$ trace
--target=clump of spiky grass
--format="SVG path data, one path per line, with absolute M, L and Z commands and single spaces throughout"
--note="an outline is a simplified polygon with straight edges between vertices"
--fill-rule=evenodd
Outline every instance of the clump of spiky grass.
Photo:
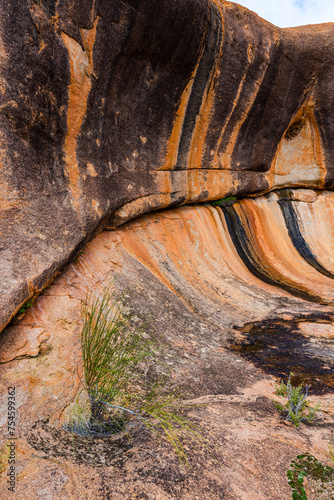
M 65 419 L 66 423 L 65 425 L 66 429 L 70 430 L 80 435 L 87 435 L 91 419 L 91 410 L 89 397 L 86 390 L 81 388 L 78 393 L 75 399 L 71 405 L 65 409 Z
M 304 386 L 302 382 L 298 387 L 294 387 L 291 382 L 291 377 L 294 375 L 291 371 L 286 385 L 282 380 L 279 385 L 275 384 L 276 389 L 275 394 L 279 396 L 287 398 L 287 402 L 284 406 L 273 400 L 274 406 L 280 411 L 287 413 L 286 420 L 291 421 L 298 428 L 301 422 L 311 422 L 315 417 L 320 408 L 319 402 L 313 409 L 307 400 L 310 385 Z M 305 413 L 307 409 L 308 413 Z
M 126 305 L 125 295 L 113 290 L 110 285 L 103 289 L 100 295 L 91 294 L 82 302 L 83 324 L 81 338 L 83 361 L 83 389 L 74 405 L 66 428 L 80 435 L 100 436 L 125 432 L 129 438 L 128 429 L 137 426 L 146 426 L 149 430 L 166 438 L 173 447 L 182 463 L 189 464 L 183 444 L 184 439 L 213 450 L 208 440 L 203 436 L 199 427 L 189 421 L 183 414 L 185 409 L 195 405 L 183 405 L 180 391 L 173 387 L 168 374 L 162 374 L 152 381 L 147 377 L 148 367 L 158 363 L 157 342 L 145 333 L 149 322 L 135 321 L 135 316 Z

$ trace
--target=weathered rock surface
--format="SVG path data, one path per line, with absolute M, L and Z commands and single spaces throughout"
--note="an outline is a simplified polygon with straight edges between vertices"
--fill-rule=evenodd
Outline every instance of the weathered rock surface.
M 85 251 L 35 302 L 26 314 L 3 332 L 6 340 L 0 350 L 1 395 L 2 399 L 0 457 L 6 471 L 6 388 L 15 385 L 17 410 L 17 499 L 54 499 L 178 499 L 289 500 L 292 494 L 285 477 L 291 460 L 308 451 L 324 462 L 328 460 L 327 443 L 333 436 L 334 349 L 334 286 L 330 274 L 333 270 L 333 224 L 322 223 L 333 219 L 334 193 L 292 190 L 280 195 L 273 193 L 254 199 L 246 199 L 218 208 L 207 205 L 181 208 L 144 216 L 113 231 L 103 231 L 87 246 Z M 97 439 L 89 446 L 76 437 L 74 457 L 72 436 L 62 429 L 64 413 L 77 394 L 82 364 L 80 342 L 81 321 L 80 298 L 115 278 L 114 286 L 121 290 L 129 288 L 130 305 L 135 314 L 151 314 L 151 328 L 165 339 L 164 359 L 188 401 L 208 403 L 206 407 L 191 410 L 189 417 L 202 425 L 223 452 L 219 463 L 192 452 L 189 470 L 182 470 L 168 445 L 147 433 L 137 433 L 129 449 L 124 449 L 118 438 Z M 301 424 L 300 430 L 284 424 L 271 403 L 274 391 L 274 376 L 287 376 L 291 370 L 312 385 L 311 402 L 321 401 L 322 413 L 312 425 Z M 7 499 L 5 471 L 0 474 L 1 488 L 0 498 Z
M 0 116 L 1 164 L 0 329 L 7 324 L 24 301 L 42 289 L 95 236 L 75 263 L 69 264 L 26 313 L 17 318 L 1 333 L 0 354 L 0 498 L 8 499 L 7 387 L 16 387 L 16 499 L 181 499 L 282 500 L 291 498 L 285 475 L 291 460 L 306 450 L 326 462 L 328 438 L 333 442 L 334 392 L 334 203 L 333 184 L 334 96 L 333 83 L 334 24 L 280 30 L 237 4 L 215 0 L 84 0 L 0 2 Z M 81 438 L 73 438 L 62 428 L 66 411 L 77 394 L 82 368 L 80 340 L 81 322 L 80 299 L 115 278 L 114 287 L 129 291 L 130 306 L 136 314 L 151 314 L 153 328 L 165 341 L 164 359 L 187 401 L 208 403 L 189 412 L 189 417 L 202 424 L 223 452 L 219 464 L 193 452 L 189 470 L 182 470 L 168 444 L 145 432 L 136 434 L 128 450 L 118 437 L 94 440 L 90 449 Z M 284 424 L 271 403 L 275 377 L 287 377 L 291 371 L 312 385 L 311 402 L 321 401 L 322 413 L 312 425 L 302 425 L 299 430 Z M 220 208 L 198 203 L 235 195 L 240 199 L 225 202 Z
M 282 30 L 266 22 L 248 10 L 230 2 L 198 0 L 121 1 L 117 0 L 53 1 L 18 0 L 0 3 L 0 74 L 1 195 L 0 328 L 5 325 L 26 299 L 42 289 L 69 260 L 98 232 L 107 225 L 111 228 L 152 210 L 219 198 L 227 195 L 257 193 L 288 186 L 327 189 L 333 188 L 333 79 L 334 26 L 330 24 Z

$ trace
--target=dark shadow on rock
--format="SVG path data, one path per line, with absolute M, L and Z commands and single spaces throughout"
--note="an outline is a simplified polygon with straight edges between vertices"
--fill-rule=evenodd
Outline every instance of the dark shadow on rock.
M 304 335 L 300 327 L 301 323 L 309 323 L 320 326 L 332 323 L 333 319 L 330 315 L 313 315 L 290 320 L 270 319 L 235 329 L 243 332 L 231 340 L 230 349 L 239 354 L 259 367 L 266 373 L 273 375 L 286 381 L 290 373 L 293 372 L 292 383 L 296 385 L 302 382 L 311 385 L 310 393 L 319 394 L 334 393 L 334 349 L 333 340 L 320 336 Z
M 102 438 L 82 437 L 58 427 L 49 424 L 49 419 L 38 421 L 31 428 L 28 438 L 28 442 L 33 448 L 42 453 L 43 458 L 49 459 L 50 457 L 57 458 L 61 458 L 75 462 L 78 464 L 84 464 L 92 466 L 108 466 L 113 465 L 121 468 L 124 462 L 132 456 L 130 440 L 123 432 L 118 435 L 107 436 Z

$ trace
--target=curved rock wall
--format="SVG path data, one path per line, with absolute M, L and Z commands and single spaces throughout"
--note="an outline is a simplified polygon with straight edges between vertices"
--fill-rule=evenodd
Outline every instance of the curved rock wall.
M 0 328 L 4 328 L 24 301 L 38 292 L 89 242 L 82 254 L 41 294 L 25 314 L 18 315 L 0 336 L 1 394 L 15 386 L 17 447 L 18 495 L 57 498 L 97 497 L 194 498 L 259 498 L 291 497 L 285 474 L 292 457 L 306 450 L 325 460 L 333 422 L 334 358 L 334 305 L 333 80 L 334 24 L 280 30 L 237 4 L 215 0 L 22 0 L 0 3 L 0 141 L 1 145 L 0 196 Z M 193 471 L 181 471 L 171 453 L 155 436 L 136 435 L 129 450 L 108 440 L 94 440 L 91 448 L 61 428 L 67 411 L 79 390 L 82 359 L 80 340 L 82 296 L 114 279 L 113 286 L 129 294 L 129 306 L 137 316 L 151 314 L 153 330 L 165 341 L 164 366 L 170 367 L 172 379 L 194 405 L 189 416 L 202 424 L 224 453 L 221 463 L 191 456 Z M 300 381 L 312 384 L 311 404 L 321 399 L 320 425 L 296 428 L 283 425 L 271 402 L 275 388 L 272 376 L 287 378 L 292 369 Z M 7 488 L 6 472 L 7 408 L 0 412 L 0 482 Z M 214 207 L 205 201 L 236 196 Z M 74 438 L 80 454 L 73 456 Z
M 253 199 L 244 199 L 237 202 L 227 202 L 221 208 L 208 206 L 187 207 L 182 210 L 171 211 L 134 222 L 120 231 L 122 247 L 152 272 L 170 289 L 178 295 L 192 303 L 197 296 L 195 307 L 207 311 L 211 309 L 205 302 L 206 297 L 212 303 L 223 295 L 225 322 L 227 310 L 241 309 L 246 313 L 264 307 L 269 296 L 296 297 L 315 303 L 332 305 L 334 301 L 333 261 L 334 247 L 333 219 L 334 215 L 334 193 L 309 191 L 303 197 L 298 189 L 285 195 L 274 193 Z M 215 308 L 223 309 L 216 304 L 212 309 L 212 315 Z
M 146 212 L 236 194 L 241 195 L 264 192 L 280 187 L 307 187 L 332 189 L 333 183 L 333 50 L 333 24 L 282 30 L 266 22 L 248 10 L 229 2 L 198 0 L 120 1 L 116 0 L 52 1 L 19 0 L 0 4 L 0 54 L 1 210 L 0 325 L 5 325 L 26 299 L 42 289 L 69 260 L 103 227 L 113 228 Z
M 35 302 L 26 314 L 3 331 L 0 349 L 0 393 L 5 394 L 8 387 L 16 387 L 17 465 L 17 496 L 43 498 L 46 490 L 51 498 L 112 498 L 116 500 L 133 497 L 190 500 L 197 498 L 260 499 L 289 499 L 291 495 L 285 476 L 291 460 L 307 450 L 325 462 L 333 427 L 334 356 L 333 343 L 334 334 L 333 227 L 334 193 L 297 189 L 228 203 L 222 209 L 206 205 L 188 206 L 145 215 L 112 231 L 103 231 L 87 245 L 85 251 Z M 130 308 L 138 320 L 149 315 L 151 319 L 149 334 L 153 331 L 163 340 L 163 369 L 169 371 L 174 382 L 180 386 L 188 403 L 206 405 L 191 408 L 189 416 L 222 451 L 222 460 L 203 459 L 191 451 L 191 470 L 181 471 L 170 449 L 153 435 L 138 432 L 128 450 L 108 438 L 84 441 L 62 429 L 65 416 L 79 389 L 82 366 L 80 335 L 82 324 L 80 299 L 88 293 L 98 293 L 103 284 L 115 278 L 113 286 L 128 293 Z M 273 376 L 287 378 L 291 370 L 312 387 L 308 400 L 312 405 L 321 401 L 321 416 L 311 425 L 301 424 L 299 430 L 285 424 L 271 403 L 275 389 Z M 7 407 L 0 415 L 0 450 L 7 444 Z M 4 491 L 7 486 L 6 473 L 0 479 Z

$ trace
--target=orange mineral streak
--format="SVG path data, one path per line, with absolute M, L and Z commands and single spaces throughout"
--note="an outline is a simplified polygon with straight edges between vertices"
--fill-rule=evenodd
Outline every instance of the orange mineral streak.
M 2 23 L 2 19 L 0 17 L 0 67 L 5 67 L 8 65 L 9 61 L 9 56 L 6 50 L 5 43 L 6 38 L 4 35 L 4 31 Z M 4 83 L 5 83 L 1 78 L 0 81 L 0 95 L 5 93 L 5 87 Z
M 279 146 L 272 166 L 267 176 L 270 187 L 279 188 L 291 185 L 295 187 L 302 186 L 300 187 L 309 186 L 315 188 L 320 188 L 324 186 L 326 175 L 325 158 L 317 123 L 314 114 L 314 104 L 312 99 L 298 111 L 292 120 L 290 125 L 298 122 L 302 123 L 302 127 L 299 133 L 294 137 L 290 139 L 283 137 Z
M 229 170 L 231 161 L 230 160 L 233 149 L 234 143 L 233 141 L 232 146 L 229 142 L 229 151 L 224 152 L 224 155 L 220 155 L 218 154 L 220 147 L 226 128 L 233 113 L 239 101 L 240 96 L 245 80 L 247 74 L 247 70 L 241 80 L 238 90 L 237 96 L 233 102 L 233 106 L 226 120 L 225 124 L 222 128 L 222 130 L 218 141 L 213 160 L 211 165 L 215 168 L 223 167 Z M 234 139 L 235 141 L 239 129 L 234 132 Z
M 311 203 L 298 201 L 293 203 L 294 209 L 297 214 L 300 229 L 305 240 L 311 251 L 321 265 L 330 272 L 334 274 L 334 207 L 333 192 L 322 192 L 320 196 L 316 196 L 315 200 Z
M 288 293 L 265 283 L 252 275 L 240 258 L 233 244 L 220 209 L 212 207 L 184 207 L 173 211 L 166 211 L 160 214 L 145 216 L 127 225 L 127 229 L 118 229 L 117 233 L 122 233 L 122 246 L 133 258 L 137 260 L 151 272 L 167 287 L 185 301 L 186 291 L 190 290 L 189 294 L 209 303 L 213 302 L 218 309 L 223 299 L 224 307 L 244 314 L 245 304 L 253 311 L 259 309 L 260 299 L 270 294 L 277 296 L 288 296 Z
M 192 88 L 194 80 L 198 65 L 197 63 L 195 70 L 190 79 L 185 89 L 182 94 L 179 105 L 174 122 L 172 133 L 167 144 L 167 152 L 164 165 L 159 170 L 172 170 L 175 166 L 177 162 L 178 150 L 180 140 L 186 111 Z
M 163 166 L 158 170 L 172 170 L 176 166 L 178 154 L 178 150 L 182 132 L 185 117 L 190 96 L 194 81 L 202 54 L 201 52 L 194 70 L 187 85 L 184 90 L 180 99 L 180 103 L 177 110 L 172 132 L 167 144 L 167 152 Z
M 276 200 L 274 193 L 270 203 L 262 199 L 249 200 L 245 199 L 235 206 L 257 257 L 263 268 L 267 270 L 268 274 L 279 281 L 316 297 L 324 303 L 334 303 L 333 281 L 318 272 L 302 258 L 294 246 L 289 236 L 282 213 Z
M 7 63 L 8 59 L 7 52 L 6 54 L 5 46 L 2 39 L 2 34 L 0 30 L 0 66 L 2 66 Z M 2 88 L 3 87 L 1 84 L 0 89 L 1 93 L 3 93 Z M 1 31 L 1 27 L 0 25 L 0 29 Z
M 235 120 L 234 130 L 232 132 L 230 136 L 229 141 L 224 150 L 225 151 L 220 152 L 220 147 L 226 128 L 230 121 L 237 106 L 240 105 L 240 99 L 249 68 L 250 68 L 253 62 L 253 45 L 249 44 L 247 53 L 248 55 L 248 62 L 238 88 L 237 94 L 233 102 L 233 106 L 229 115 L 221 132 L 213 159 L 212 166 L 215 168 L 231 169 L 231 159 L 236 142 L 238 137 L 239 131 L 244 122 L 247 118 L 256 98 L 258 92 L 267 70 L 269 66 L 270 54 L 270 49 L 273 44 L 278 44 L 280 40 L 280 36 L 277 30 L 275 40 L 268 42 L 268 46 L 264 55 L 262 70 L 257 79 L 254 80 L 253 92 L 249 93 L 246 98 L 243 97 L 242 107 L 243 111 L 238 121 Z
M 172 177 L 175 171 L 166 171 L 158 170 L 154 172 L 155 181 L 156 183 L 157 191 L 166 197 L 166 202 L 168 197 L 169 197 L 168 204 L 167 202 L 167 207 L 170 202 L 172 190 Z
M 214 108 L 215 96 L 215 85 L 220 73 L 219 68 L 219 62 L 222 56 L 224 40 L 224 19 L 220 3 L 215 1 L 215 5 L 217 6 L 220 13 L 220 17 L 222 24 L 222 35 L 220 43 L 219 52 L 216 59 L 209 82 L 205 91 L 199 114 L 197 117 L 193 133 L 192 141 L 189 154 L 188 164 L 191 169 L 200 169 L 202 165 L 202 158 L 205 146 L 205 141 L 210 124 L 210 118 Z M 192 200 L 192 188 L 188 183 L 188 192 L 186 201 L 184 203 Z
M 219 66 L 218 64 L 222 54 L 224 38 L 224 32 L 223 30 L 224 26 L 222 26 L 222 37 L 218 55 L 206 90 L 204 93 L 204 97 L 201 106 L 199 114 L 197 117 L 193 133 L 192 143 L 191 144 L 188 163 L 191 169 L 197 168 L 201 168 L 202 158 L 206 137 L 210 124 L 210 117 L 214 106 L 215 94 L 214 90 L 216 81 L 219 76 Z
M 201 106 L 199 115 L 197 117 L 196 122 L 193 133 L 192 141 L 189 154 L 188 164 L 191 169 L 197 168 L 197 169 L 201 168 L 201 161 L 205 144 L 205 140 L 210 123 L 210 117 L 214 102 L 214 77 L 212 80 L 205 96 Z
M 66 172 L 69 182 L 69 187 L 72 193 L 75 208 L 79 211 L 80 207 L 80 199 L 82 192 L 80 184 L 80 173 L 76 154 L 77 144 L 77 139 L 86 113 L 88 96 L 91 89 L 91 77 L 93 73 L 93 48 L 95 40 L 98 19 L 97 17 L 91 30 L 81 29 L 84 49 L 79 43 L 64 32 L 61 35 L 64 43 L 68 51 L 70 64 L 71 80 L 69 91 L 67 122 L 67 133 L 65 139 L 65 154 Z

